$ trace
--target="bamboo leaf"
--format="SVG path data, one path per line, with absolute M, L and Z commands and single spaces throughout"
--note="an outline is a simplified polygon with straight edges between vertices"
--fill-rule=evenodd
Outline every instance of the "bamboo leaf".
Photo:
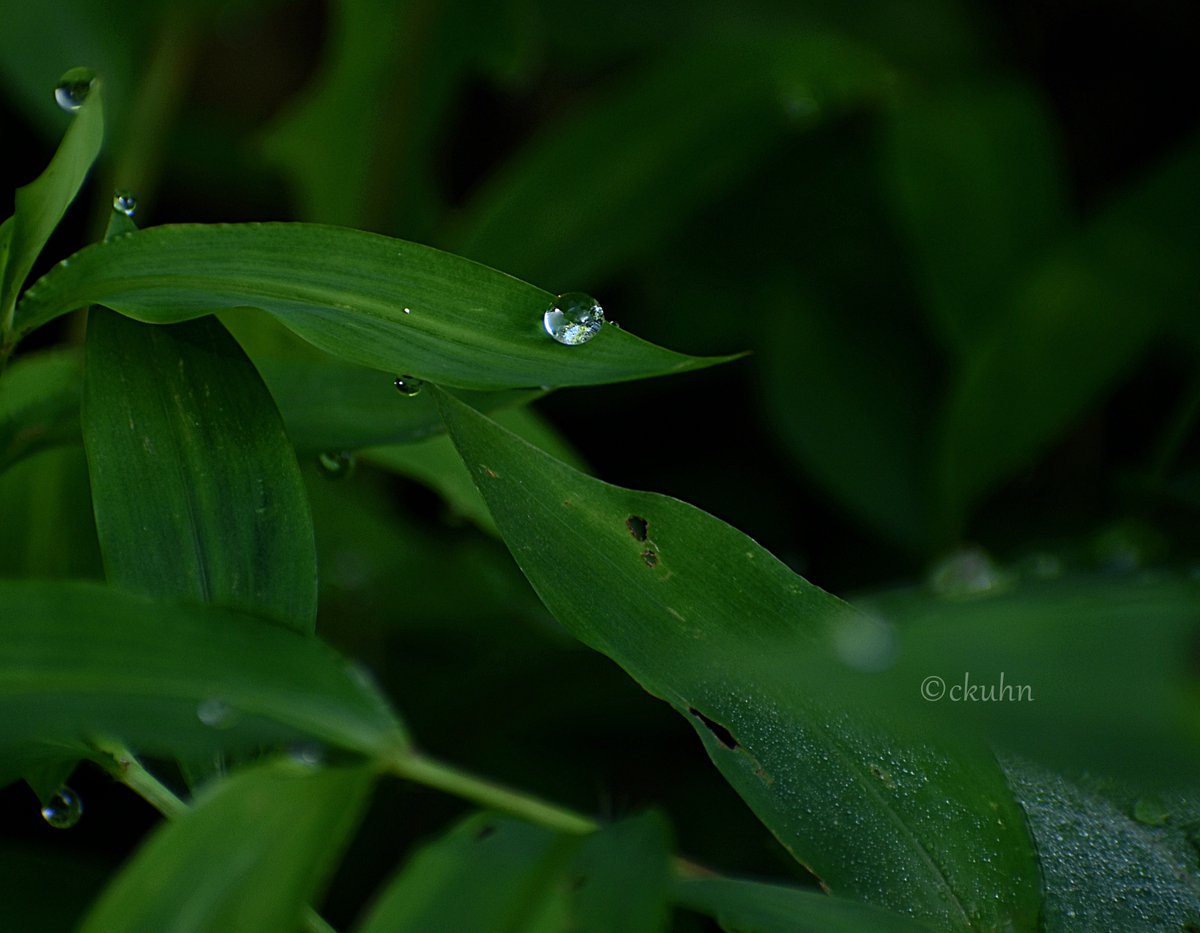
M 680 372 L 712 365 L 727 358 L 686 356 L 652 345 L 619 328 L 604 328 L 587 346 L 561 346 L 546 334 L 542 318 L 554 298 L 549 293 L 468 260 L 421 245 L 347 229 L 304 224 L 166 225 L 86 248 L 46 276 L 26 293 L 16 319 L 21 334 L 73 309 L 96 303 L 149 323 L 174 323 L 222 310 L 251 307 L 265 309 L 313 345 L 359 365 L 463 388 L 488 389 L 605 383 Z
M 241 772 L 221 782 L 197 801 L 195 808 L 155 832 L 103 893 L 80 928 L 81 933 L 106 933 L 118 929 L 132 933 L 198 933 L 225 929 L 242 933 L 276 933 L 298 929 L 306 904 L 329 871 L 357 822 L 373 780 L 369 769 L 308 769 L 290 762 L 274 762 Z
M 441 392 L 438 397 L 447 425 L 508 546 L 544 602 L 568 631 L 621 664 L 645 689 L 667 701 L 694 725 L 713 761 L 776 836 L 836 894 L 859 898 L 961 930 L 1033 923 L 1038 911 L 1038 877 L 1022 818 L 996 762 L 986 753 L 935 747 L 871 718 L 848 702 L 849 672 L 839 691 L 814 692 L 797 672 L 823 658 L 830 667 L 839 664 L 833 649 L 838 627 L 857 617 L 850 607 L 806 582 L 737 530 L 680 501 L 603 484 L 556 461 Z
M 311 518 L 299 468 L 274 403 L 247 356 L 214 318 L 165 327 L 150 327 L 101 309 L 89 321 L 84 399 L 85 436 L 97 523 L 109 582 L 151 596 L 187 598 L 263 613 L 307 633 L 313 630 L 316 611 L 316 560 Z

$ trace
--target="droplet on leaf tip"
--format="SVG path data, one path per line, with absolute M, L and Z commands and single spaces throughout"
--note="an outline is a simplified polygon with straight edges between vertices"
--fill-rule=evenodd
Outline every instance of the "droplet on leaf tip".
M 75 826 L 80 820 L 83 808 L 81 800 L 76 792 L 64 785 L 40 811 L 44 819 L 51 827 L 58 829 L 66 829 Z
M 89 68 L 77 67 L 69 70 L 62 75 L 57 84 L 54 91 L 55 99 L 60 108 L 68 113 L 73 114 L 81 108 L 87 97 L 95 81 L 95 74 Z

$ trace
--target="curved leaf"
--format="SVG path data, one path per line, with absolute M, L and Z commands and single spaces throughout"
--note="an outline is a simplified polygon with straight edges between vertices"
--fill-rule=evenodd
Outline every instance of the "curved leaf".
M 857 902 L 802 889 L 743 880 L 718 878 L 714 879 L 692 879 L 676 882 L 674 893 L 676 902 L 686 908 L 716 918 L 723 928 L 741 933 L 904 933 L 932 933 L 933 928 L 914 919 Z
M 307 737 L 375 757 L 399 752 L 408 745 L 403 729 L 380 695 L 342 658 L 322 643 L 266 621 L 217 607 L 152 601 L 95 584 L 0 581 L 0 761 L 7 770 L 37 759 L 36 749 L 59 749 L 58 757 L 77 756 L 93 737 L 110 737 L 142 753 L 187 758 Z
M 797 673 L 819 658 L 837 665 L 833 646 L 838 626 L 855 617 L 854 610 L 803 580 L 740 532 L 699 510 L 669 497 L 612 487 L 559 463 L 442 392 L 437 395 L 449 429 L 515 558 L 549 609 L 577 637 L 616 660 L 650 692 L 667 700 L 695 726 L 714 762 L 775 835 L 836 894 L 855 896 L 959 930 L 1033 924 L 1038 908 L 1037 873 L 1024 824 L 999 768 L 990 755 L 933 748 L 850 713 L 836 691 L 816 691 Z
M 263 613 L 307 633 L 313 630 L 316 612 L 316 554 L 308 503 L 298 464 L 271 396 L 241 348 L 214 318 L 164 327 L 147 326 L 101 309 L 89 317 L 84 395 L 84 431 L 96 518 L 109 581 L 121 587 L 153 596 L 193 599 Z
M 61 348 L 18 357 L 0 376 L 0 472 L 27 456 L 47 447 L 79 440 L 79 413 L 82 378 L 82 360 L 77 348 Z
M 8 230 L 6 244 L 7 257 L 0 272 L 0 339 L 6 345 L 0 347 L 0 360 L 4 356 L 18 293 L 42 249 L 75 197 L 100 150 L 104 132 L 104 123 L 100 81 L 95 80 L 82 106 L 75 115 L 50 165 L 37 179 L 16 191 L 14 216 L 3 224 Z
M 347 229 L 304 224 L 166 225 L 86 248 L 46 276 L 26 293 L 18 312 L 17 328 L 22 333 L 73 309 L 96 303 L 149 323 L 172 323 L 231 308 L 256 307 L 268 311 L 315 346 L 360 365 L 464 388 L 485 389 L 606 383 L 703 368 L 726 359 L 686 356 L 652 345 L 619 328 L 605 328 L 586 346 L 564 347 L 548 337 L 541 321 L 554 296 L 507 275 L 430 247 Z
M 222 930 L 244 933 L 277 933 L 299 929 L 306 904 L 332 865 L 358 820 L 373 779 L 369 769 L 311 769 L 287 762 L 275 762 L 239 773 L 221 782 L 198 800 L 194 809 L 160 828 L 141 848 L 103 893 L 80 928 L 81 933 L 199 933 Z

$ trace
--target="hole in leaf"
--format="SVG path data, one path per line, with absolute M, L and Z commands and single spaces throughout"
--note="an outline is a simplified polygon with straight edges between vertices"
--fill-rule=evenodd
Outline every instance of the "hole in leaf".
M 634 515 L 630 515 L 626 520 L 626 526 L 633 538 L 639 542 L 645 542 L 648 534 L 648 523 L 646 519 L 640 516 Z
M 727 728 L 711 719 L 697 709 L 689 707 L 689 713 L 698 718 L 724 747 L 731 749 L 739 748 L 739 744 L 733 735 Z
M 648 567 L 656 567 L 658 563 L 658 556 L 652 549 L 648 549 L 642 552 L 641 557 Z
M 493 835 L 496 831 L 496 827 L 491 824 L 485 824 L 478 829 L 474 835 L 475 842 L 481 842 Z

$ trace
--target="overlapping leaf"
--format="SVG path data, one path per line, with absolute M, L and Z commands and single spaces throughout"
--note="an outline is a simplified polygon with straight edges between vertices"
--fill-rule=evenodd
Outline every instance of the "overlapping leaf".
M 150 323 L 172 323 L 231 308 L 257 307 L 267 311 L 314 345 L 356 364 L 464 388 L 486 389 L 606 383 L 685 371 L 710 365 L 721 359 L 684 356 L 648 343 L 619 328 L 606 328 L 585 346 L 565 347 L 546 334 L 542 319 L 554 296 L 502 273 L 432 248 L 353 230 L 304 224 L 161 226 L 82 250 L 27 291 L 17 315 L 17 330 L 25 332 L 71 310 L 94 302 Z
M 834 639 L 854 610 L 806 582 L 741 533 L 709 515 L 668 497 L 611 487 L 560 464 L 443 393 L 438 398 L 452 435 L 512 552 L 547 606 L 571 633 L 613 658 L 648 690 L 666 700 L 693 723 L 717 766 L 778 838 L 837 894 L 854 896 L 959 929 L 1033 923 L 1038 911 L 1037 875 L 1021 814 L 991 756 L 931 747 L 846 708 L 836 692 L 815 693 L 799 674 L 815 657 L 835 666 Z

